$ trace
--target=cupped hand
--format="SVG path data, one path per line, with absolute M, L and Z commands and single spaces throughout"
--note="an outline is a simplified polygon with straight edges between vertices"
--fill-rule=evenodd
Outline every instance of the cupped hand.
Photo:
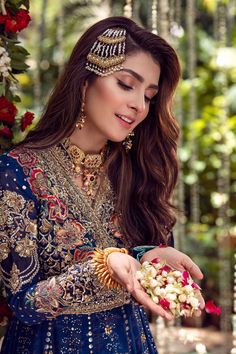
M 170 321 L 173 317 L 168 311 L 164 310 L 161 306 L 156 304 L 145 291 L 142 287 L 139 282 L 136 278 L 136 273 L 141 267 L 140 263 L 135 259 L 127 254 L 123 254 L 118 252 L 113 252 L 108 256 L 107 260 L 107 264 L 111 274 L 113 278 L 123 286 L 137 301 L 139 303 L 155 314 L 163 317 Z
M 146 252 L 142 258 L 141 259 L 141 264 L 145 261 L 151 261 L 155 258 L 160 258 L 160 260 L 165 261 L 171 267 L 182 272 L 186 270 L 187 271 L 188 271 L 191 276 L 196 278 L 200 280 L 201 279 L 203 278 L 203 274 L 197 264 L 192 261 L 190 257 L 183 253 L 172 247 L 157 247 L 154 249 Z
M 160 260 L 165 261 L 171 267 L 182 272 L 184 271 L 188 271 L 192 278 L 196 278 L 200 280 L 203 278 L 203 274 L 197 264 L 193 262 L 191 258 L 185 254 L 179 251 L 172 247 L 157 247 L 154 249 L 146 252 L 141 259 L 141 264 L 145 261 L 151 261 L 155 258 L 159 258 Z M 201 316 L 201 311 L 205 306 L 205 302 L 199 290 L 197 294 L 200 304 L 200 309 L 194 312 L 194 316 Z

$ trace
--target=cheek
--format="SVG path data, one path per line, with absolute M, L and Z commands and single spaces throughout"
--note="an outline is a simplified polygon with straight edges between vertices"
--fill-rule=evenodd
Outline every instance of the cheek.
M 138 121 L 139 119 L 139 123 L 146 119 L 149 112 L 149 106 L 147 106 L 147 107 L 143 113 L 141 114 L 140 115 Z
M 125 95 L 123 96 L 119 91 L 114 83 L 114 82 L 106 80 L 102 81 L 98 83 L 92 87 L 91 88 L 88 92 L 87 103 L 88 107 L 95 106 L 96 108 L 97 109 L 106 110 L 112 109 L 113 111 L 116 107 L 124 102 Z

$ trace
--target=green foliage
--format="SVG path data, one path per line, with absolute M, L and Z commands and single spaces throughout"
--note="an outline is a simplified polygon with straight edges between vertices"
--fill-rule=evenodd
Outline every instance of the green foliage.
M 28 11 L 29 7 L 29 0 L 7 0 L 6 3 L 6 7 L 11 8 L 12 12 L 17 12 L 21 6 L 24 6 Z

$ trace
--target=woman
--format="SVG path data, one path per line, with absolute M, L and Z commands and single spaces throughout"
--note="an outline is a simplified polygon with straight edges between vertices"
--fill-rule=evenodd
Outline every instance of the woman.
M 1 272 L 9 297 L 9 304 L 14 313 L 3 344 L 2 353 L 157 353 L 142 304 L 156 315 L 171 319 L 170 313 L 154 303 L 140 286 L 135 277 L 136 271 L 140 269 L 140 262 L 158 257 L 165 259 L 177 269 L 186 269 L 200 280 L 202 274 L 198 267 L 185 255 L 170 247 L 157 246 L 171 244 L 171 230 L 175 223 L 174 208 L 170 202 L 177 177 L 176 144 L 179 132 L 177 123 L 171 112 L 171 100 L 180 76 L 180 66 L 175 52 L 166 41 L 142 28 L 129 19 L 121 17 L 110 17 L 92 26 L 79 40 L 35 130 L 31 132 L 23 143 L 1 158 L 1 248 Z

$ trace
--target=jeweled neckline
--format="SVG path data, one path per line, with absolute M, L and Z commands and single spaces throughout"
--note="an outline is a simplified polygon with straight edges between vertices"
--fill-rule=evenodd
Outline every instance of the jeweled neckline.
M 104 164 L 105 158 L 105 147 L 102 149 L 100 153 L 86 153 L 80 148 L 76 145 L 72 144 L 68 138 L 64 141 L 63 145 L 70 156 L 73 162 L 76 172 L 80 173 L 81 169 L 81 168 L 90 169 L 99 169 Z

